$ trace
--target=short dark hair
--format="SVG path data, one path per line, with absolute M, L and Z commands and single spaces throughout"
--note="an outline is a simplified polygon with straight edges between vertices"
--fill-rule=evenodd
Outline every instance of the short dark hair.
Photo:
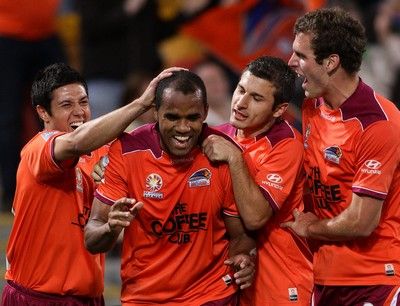
M 285 102 L 289 102 L 293 99 L 295 91 L 295 84 L 296 74 L 282 59 L 275 57 L 266 56 L 262 56 L 251 62 L 246 66 L 244 72 L 248 71 L 255 76 L 259 78 L 263 79 L 272 83 L 276 89 L 274 95 L 274 108 L 278 105 Z
M 346 72 L 350 74 L 358 72 L 361 65 L 363 53 L 365 52 L 367 41 L 365 30 L 360 21 L 359 21 L 346 12 L 339 8 L 324 8 L 318 10 L 312 11 L 298 18 L 294 27 L 294 34 L 304 33 L 308 33 L 312 35 L 311 46 L 314 52 L 317 64 L 322 64 L 322 60 L 333 54 L 339 54 L 341 65 Z
M 205 85 L 202 79 L 196 74 L 190 71 L 184 70 L 180 70 L 178 71 L 174 71 L 171 76 L 169 76 L 163 79 L 157 84 L 155 96 L 155 107 L 157 111 L 162 104 L 164 89 L 171 88 L 177 91 L 181 92 L 186 95 L 189 94 L 194 93 L 199 90 L 200 90 L 202 101 L 205 108 L 208 104 L 207 101 L 207 97 Z
M 60 87 L 65 85 L 77 83 L 83 85 L 87 95 L 88 93 L 88 88 L 86 82 L 79 72 L 64 63 L 55 63 L 44 68 L 37 73 L 33 82 L 31 92 L 32 105 L 35 107 L 39 105 L 43 106 L 46 111 L 51 115 L 51 106 L 52 94 L 54 90 Z

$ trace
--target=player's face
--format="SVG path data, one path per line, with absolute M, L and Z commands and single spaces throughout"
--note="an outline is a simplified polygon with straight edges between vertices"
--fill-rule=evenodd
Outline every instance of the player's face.
M 44 121 L 45 129 L 62 131 L 67 132 L 71 132 L 78 127 L 90 119 L 90 111 L 88 97 L 85 88 L 80 84 L 68 84 L 54 90 L 52 94 L 51 107 L 51 115 L 42 109 L 41 108 L 41 113 L 38 109 L 39 114 Z
M 202 125 L 207 115 L 207 109 L 202 101 L 200 91 L 193 94 L 188 94 L 186 95 L 179 91 L 176 91 L 170 88 L 165 88 L 163 95 L 163 100 L 160 107 L 156 112 L 156 116 L 159 126 L 161 138 L 161 144 L 164 150 L 173 156 L 182 157 L 188 154 L 197 145 L 202 129 Z
M 280 104 L 274 110 L 274 93 L 276 89 L 274 85 L 270 82 L 261 78 L 256 77 L 248 71 L 245 71 L 242 75 L 240 80 L 235 90 L 232 98 L 231 109 L 230 123 L 237 128 L 240 129 L 239 136 L 248 137 L 252 137 L 268 130 L 273 123 L 275 118 L 280 116 L 287 109 L 287 103 Z
M 314 52 L 311 46 L 311 34 L 300 33 L 297 34 L 293 43 L 293 53 L 288 63 L 296 72 L 300 76 L 304 78 L 302 86 L 305 92 L 305 96 L 308 98 L 314 98 L 322 96 L 325 92 L 329 81 L 329 76 L 324 68 L 325 59 L 321 65 L 316 62 Z

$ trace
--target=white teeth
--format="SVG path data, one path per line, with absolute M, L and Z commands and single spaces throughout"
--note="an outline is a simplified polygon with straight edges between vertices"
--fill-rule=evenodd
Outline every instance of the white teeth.
M 179 141 L 183 142 L 188 140 L 190 138 L 187 136 L 175 136 L 173 137 Z
M 76 121 L 78 122 L 74 122 L 70 123 L 70 126 L 74 129 L 75 129 L 84 123 L 83 121 Z

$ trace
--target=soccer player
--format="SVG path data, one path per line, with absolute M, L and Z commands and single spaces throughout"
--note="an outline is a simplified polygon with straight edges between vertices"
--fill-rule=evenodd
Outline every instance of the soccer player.
M 235 200 L 245 225 L 250 230 L 257 230 L 257 245 L 258 255 L 254 287 L 248 289 L 241 301 L 241 305 L 310 305 L 313 284 L 310 252 L 304 240 L 286 229 L 280 228 L 280 223 L 293 219 L 292 210 L 296 208 L 302 211 L 303 207 L 302 201 L 304 180 L 303 161 L 304 151 L 300 133 L 281 118 L 294 94 L 295 73 L 281 59 L 264 56 L 250 62 L 243 72 L 232 97 L 230 123 L 217 127 L 234 139 L 242 147 L 243 153 L 234 145 L 220 136 L 211 135 L 203 143 L 204 151 L 212 161 L 223 161 L 228 163 L 232 178 Z
M 111 248 L 124 227 L 121 268 L 123 305 L 210 305 L 237 305 L 237 287 L 246 288 L 251 284 L 254 267 L 248 255 L 255 243 L 246 235 L 235 207 L 229 171 L 225 164 L 211 164 L 201 151 L 200 144 L 205 136 L 213 132 L 204 123 L 208 108 L 204 83 L 196 74 L 186 71 L 179 71 L 160 81 L 157 87 L 155 104 L 157 124 L 148 124 L 122 136 L 110 146 L 109 163 L 105 170 L 104 181 L 96 191 L 90 218 L 85 228 L 85 240 L 87 248 L 93 253 L 104 252 Z
M 303 105 L 303 129 L 307 178 L 312 196 L 314 213 L 294 212 L 295 221 L 283 224 L 303 237 L 319 240 L 319 247 L 314 257 L 315 290 L 314 305 L 399 305 L 400 257 L 400 114 L 395 105 L 376 92 L 359 78 L 358 73 L 366 43 L 364 30 L 360 22 L 342 10 L 331 8 L 310 12 L 299 18 L 294 27 L 295 36 L 292 55 L 288 63 L 304 80 L 302 84 L 306 98 Z
M 13 208 L 15 216 L 6 252 L 7 260 L 7 268 L 5 276 L 7 283 L 3 291 L 1 305 L 36 305 L 40 306 L 51 305 L 104 305 L 103 294 L 103 255 L 91 255 L 84 247 L 84 228 L 90 213 L 94 190 L 93 181 L 90 177 L 92 167 L 107 150 L 102 146 L 116 137 L 127 127 L 130 122 L 149 108 L 153 102 L 155 89 L 158 80 L 170 74 L 174 69 L 165 70 L 152 82 L 142 96 L 128 105 L 98 119 L 87 122 L 90 118 L 90 110 L 86 83 L 79 73 L 64 64 L 53 64 L 39 72 L 32 86 L 32 103 L 44 125 L 44 130 L 36 135 L 23 149 L 17 175 L 17 186 Z

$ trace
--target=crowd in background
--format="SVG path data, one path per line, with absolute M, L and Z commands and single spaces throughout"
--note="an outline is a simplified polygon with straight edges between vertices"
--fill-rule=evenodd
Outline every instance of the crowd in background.
M 211 110 L 207 121 L 212 125 L 226 122 L 229 112 L 229 97 L 240 72 L 250 60 L 263 54 L 275 56 L 288 60 L 292 52 L 292 30 L 295 19 L 306 11 L 323 6 L 342 6 L 359 18 L 366 27 L 369 43 L 360 73 L 364 81 L 372 85 L 376 90 L 399 105 L 400 101 L 400 5 L 398 1 L 389 0 L 371 1 L 326 1 L 220 0 L 185 1 L 157 0 L 119 0 L 100 2 L 92 0 L 83 1 L 67 0 L 27 1 L 23 9 L 12 1 L 0 1 L 0 102 L 3 110 L 0 116 L 0 144 L 2 151 L 0 162 L 1 211 L 10 211 L 15 187 L 15 174 L 19 159 L 19 150 L 41 128 L 30 106 L 29 87 L 35 72 L 51 62 L 64 61 L 81 71 L 88 82 L 93 117 L 100 116 L 140 95 L 149 82 L 163 67 L 182 66 L 192 69 L 205 80 Z M 301 124 L 299 109 L 302 94 L 299 89 L 297 100 L 292 103 L 288 118 L 299 128 Z M 133 124 L 131 128 L 154 119 L 149 111 Z

